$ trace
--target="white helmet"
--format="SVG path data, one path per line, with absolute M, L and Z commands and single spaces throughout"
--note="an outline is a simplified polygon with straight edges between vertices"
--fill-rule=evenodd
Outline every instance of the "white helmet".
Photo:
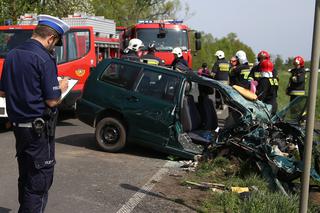
M 225 58 L 225 54 L 222 50 L 218 50 L 217 52 L 216 50 L 215 56 L 219 57 L 218 58 L 218 59 L 222 59 Z
M 137 52 L 139 49 L 140 48 L 144 46 L 142 41 L 140 39 L 134 38 L 135 39 L 131 39 L 129 42 L 129 44 L 127 48 L 129 49 Z
M 243 50 L 238 50 L 240 51 L 237 51 L 235 56 L 238 58 L 240 64 L 243 64 L 248 62 L 246 54 Z
M 176 56 L 181 57 L 183 55 L 182 52 L 181 48 L 177 47 L 173 49 L 172 52 L 172 53 L 178 55 Z

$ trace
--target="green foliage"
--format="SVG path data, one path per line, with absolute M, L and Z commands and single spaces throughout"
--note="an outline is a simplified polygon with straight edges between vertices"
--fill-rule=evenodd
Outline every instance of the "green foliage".
M 48 14 L 59 17 L 64 17 L 75 12 L 79 12 L 94 13 L 94 12 L 91 0 L 42 0 L 44 1 L 36 0 L 28 0 L 24 1 L 12 0 L 2 0 L 0 3 L 1 11 L 0 18 L 0 22 L 3 23 L 7 19 L 12 19 L 15 23 L 20 16 L 26 13 Z
M 207 162 L 200 163 L 195 175 L 196 182 L 210 182 L 223 184 L 226 186 L 224 192 L 211 192 L 210 196 L 203 202 L 200 212 L 226 212 L 253 213 L 257 212 L 266 213 L 285 213 L 298 212 L 299 206 L 299 199 L 298 194 L 286 196 L 280 192 L 274 192 L 269 189 L 267 181 L 266 181 L 258 175 L 252 172 L 253 170 L 243 172 L 242 174 L 240 167 L 247 167 L 247 165 L 236 165 L 228 159 L 221 157 L 217 157 L 217 158 Z M 231 192 L 231 187 L 242 187 L 257 188 L 257 191 L 254 190 L 250 191 L 248 196 L 244 198 L 241 194 Z M 319 212 L 319 206 L 314 203 L 310 203 L 308 212 Z M 238 173 L 230 175 L 226 174 L 227 169 L 228 171 L 231 167 L 238 167 Z M 235 172 L 237 169 L 233 169 Z M 221 173 L 223 170 L 225 173 Z
M 299 199 L 297 195 L 291 195 L 287 197 L 279 192 L 260 191 L 256 192 L 252 192 L 248 199 L 240 199 L 240 195 L 235 193 L 229 192 L 225 192 L 221 194 L 214 193 L 211 198 L 204 203 L 204 208 L 203 212 L 210 212 L 214 211 L 223 212 L 230 212 L 253 213 L 257 212 L 262 213 L 287 213 L 298 212 Z
M 197 55 L 193 57 L 193 69 L 195 70 L 202 66 L 200 65 L 205 62 L 209 65 L 209 69 L 217 59 L 214 55 L 217 50 L 223 50 L 228 61 L 233 55 L 234 57 L 235 53 L 239 50 L 242 50 L 246 52 L 248 60 L 253 63 L 255 60 L 255 55 L 252 49 L 248 46 L 240 41 L 235 33 L 229 33 L 227 36 L 220 39 L 214 38 L 211 33 L 207 34 L 203 32 L 202 31 L 202 36 L 201 40 L 202 44 L 202 49 L 196 53 Z M 194 40 L 193 35 L 192 36 L 191 43 L 193 46 Z
M 92 5 L 94 6 L 95 14 L 97 15 L 104 16 L 110 19 L 114 19 L 118 26 L 128 26 L 136 23 L 138 19 L 160 19 L 175 18 L 177 11 L 181 9 L 181 4 L 179 0 L 115 0 L 92 0 Z

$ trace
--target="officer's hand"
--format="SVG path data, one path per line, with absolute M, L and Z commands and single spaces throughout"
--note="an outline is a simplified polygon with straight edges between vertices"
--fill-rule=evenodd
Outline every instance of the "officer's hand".
M 66 91 L 68 87 L 68 78 L 64 78 L 60 80 L 59 83 L 59 88 L 60 88 L 62 93 Z

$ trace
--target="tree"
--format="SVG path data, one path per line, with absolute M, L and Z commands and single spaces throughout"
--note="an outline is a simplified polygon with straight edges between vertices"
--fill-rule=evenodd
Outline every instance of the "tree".
M 227 59 L 235 55 L 235 54 L 238 50 L 242 50 L 246 52 L 249 62 L 253 62 L 255 59 L 255 55 L 252 49 L 248 46 L 240 41 L 235 33 L 229 33 L 227 36 L 220 39 L 214 38 L 212 34 L 207 34 L 203 32 L 202 31 L 202 36 L 201 40 L 202 44 L 202 49 L 198 52 L 196 56 L 193 57 L 193 69 L 196 69 L 200 67 L 203 62 L 205 62 L 210 66 L 212 66 L 216 59 L 214 55 L 217 50 L 223 50 Z M 194 43 L 194 38 L 192 38 L 191 42 Z
M 128 26 L 134 23 L 136 23 L 138 19 L 161 19 L 176 18 L 176 14 L 179 9 L 181 9 L 181 4 L 179 0 L 92 0 L 92 4 L 94 8 L 96 15 L 103 16 L 107 18 L 114 19 L 118 25 L 124 26 Z
M 277 55 L 274 61 L 274 65 L 275 69 L 280 70 L 282 69 L 283 63 L 284 62 L 280 55 Z
M 49 14 L 55 16 L 62 17 L 66 17 L 66 16 L 75 12 L 79 12 L 94 13 L 94 12 L 91 0 L 27 0 L 23 1 L 15 0 L 1 0 L 0 5 L 1 9 L 0 20 L 3 24 L 5 19 L 11 19 L 15 23 L 20 16 L 26 13 Z

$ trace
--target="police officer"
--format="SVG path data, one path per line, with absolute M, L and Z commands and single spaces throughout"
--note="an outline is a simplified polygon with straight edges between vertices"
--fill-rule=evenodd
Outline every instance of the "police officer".
M 305 95 L 305 77 L 304 60 L 301 56 L 297 56 L 293 59 L 293 63 L 294 67 L 291 71 L 291 75 L 287 89 L 287 95 L 291 96 L 290 97 L 290 101 L 291 101 L 298 96 L 302 96 Z
M 55 162 L 55 155 L 54 134 L 57 111 L 56 107 L 60 102 L 61 93 L 67 89 L 67 80 L 66 78 L 58 82 L 56 60 L 54 56 L 54 47 L 57 45 L 63 45 L 61 39 L 64 33 L 69 30 L 69 26 L 64 22 L 58 18 L 47 15 L 40 15 L 38 18 L 38 23 L 30 39 L 12 50 L 7 54 L 3 68 L 2 77 L 0 83 L 0 95 L 6 97 L 6 102 L 8 117 L 13 125 L 14 134 L 16 139 L 16 155 L 18 163 L 19 175 L 18 181 L 19 199 L 20 207 L 18 212 L 43 212 L 47 202 L 48 196 L 48 192 L 53 180 L 53 174 Z
M 235 55 L 238 61 L 238 66 L 236 66 L 236 68 L 231 71 L 230 70 L 230 75 L 234 82 L 233 81 L 233 85 L 237 85 L 247 89 L 250 89 L 250 82 L 248 76 L 249 78 L 250 71 L 250 67 L 245 52 L 241 50 L 237 51 L 236 55 Z
M 225 58 L 225 53 L 221 50 L 217 50 L 219 51 L 216 51 L 215 55 L 217 58 L 217 59 L 212 68 L 212 72 L 214 75 L 214 79 L 219 81 L 225 84 L 229 84 L 229 72 L 230 66 L 228 62 Z
M 164 64 L 160 58 L 156 56 L 155 57 L 156 48 L 154 43 L 150 43 L 148 46 L 148 50 L 147 54 L 146 54 L 141 57 L 141 61 L 148 64 L 153 65 L 159 65 L 163 66 Z
M 189 70 L 188 64 L 186 60 L 183 57 L 182 51 L 181 48 L 177 47 L 173 49 L 172 52 L 174 55 L 174 59 L 171 65 L 174 70 L 186 71 Z
M 129 43 L 128 47 L 124 50 L 124 54 L 121 57 L 121 59 L 125 59 L 135 61 L 140 62 L 140 58 L 139 53 L 140 49 L 144 46 L 142 41 L 140 39 L 134 38 L 129 41 Z
M 274 68 L 273 63 L 269 60 L 266 59 L 261 62 L 260 63 L 259 67 L 260 75 L 257 87 L 257 93 L 258 99 L 267 104 L 273 105 L 272 106 L 271 114 L 273 115 L 276 113 L 277 109 L 277 100 L 278 82 L 276 77 L 273 77 L 273 72 Z

